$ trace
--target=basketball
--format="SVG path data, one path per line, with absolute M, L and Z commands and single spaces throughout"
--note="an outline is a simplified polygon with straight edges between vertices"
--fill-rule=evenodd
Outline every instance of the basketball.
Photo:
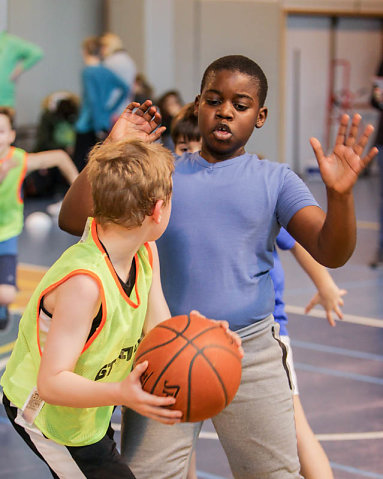
M 239 386 L 241 378 L 241 358 L 236 345 L 228 333 L 216 322 L 193 312 L 189 315 L 182 315 L 173 317 L 159 324 L 146 335 L 138 347 L 135 358 L 136 365 L 146 360 L 150 363 L 141 377 L 142 386 L 145 391 L 160 396 L 173 396 L 177 401 L 170 408 L 183 411 L 182 422 L 194 422 L 203 420 L 214 416 L 228 406 L 234 397 Z

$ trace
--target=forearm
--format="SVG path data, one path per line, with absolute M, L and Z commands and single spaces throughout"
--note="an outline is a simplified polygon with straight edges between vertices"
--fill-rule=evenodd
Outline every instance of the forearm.
M 87 169 L 86 166 L 78 176 L 65 195 L 59 216 L 58 222 L 61 229 L 71 234 L 79 236 L 81 235 L 84 229 L 88 216 L 92 216 L 93 212 L 93 204 L 90 185 L 87 176 Z
M 76 167 L 69 156 L 65 151 L 61 150 L 51 150 L 42 152 L 29 154 L 28 157 L 27 167 L 29 172 L 40 169 L 45 169 L 55 167 L 57 167 L 66 179 L 70 185 L 72 184 L 78 175 L 78 171 Z
M 122 404 L 120 383 L 111 382 L 107 383 L 93 381 L 69 371 L 62 371 L 52 376 L 48 377 L 39 378 L 38 383 L 38 389 L 40 397 L 47 403 L 60 406 L 82 408 L 118 405 Z
M 343 266 L 352 254 L 355 247 L 356 237 L 356 227 L 354 209 L 354 205 L 352 193 L 342 194 L 335 194 L 330 191 L 328 194 L 328 207 L 327 214 L 320 208 L 313 206 L 304 207 L 297 212 L 291 219 L 287 227 L 288 232 L 306 249 L 315 260 L 324 266 L 332 268 Z
M 319 291 L 336 286 L 331 276 L 325 267 L 317 262 L 299 243 L 295 243 L 295 244 L 291 251 L 294 256 L 299 264 L 306 273 L 310 278 L 316 287 Z
M 57 166 L 62 174 L 70 185 L 74 182 L 77 177 L 79 173 L 75 165 L 69 155 L 65 151 L 61 150 L 52 150 L 52 161 L 56 162 L 55 166 Z
M 321 263 L 332 268 L 343 266 L 351 256 L 355 248 L 356 242 L 356 223 L 354 207 L 354 200 L 352 192 L 345 194 L 338 194 L 331 191 L 327 190 L 327 204 L 328 204 L 326 217 L 318 238 L 318 245 L 320 253 Z

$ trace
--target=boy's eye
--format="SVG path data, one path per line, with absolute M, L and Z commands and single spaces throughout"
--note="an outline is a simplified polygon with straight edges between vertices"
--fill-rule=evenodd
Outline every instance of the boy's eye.
M 244 111 L 248 109 L 248 106 L 247 105 L 239 104 L 234 104 L 235 108 L 239 111 Z
M 210 105 L 215 106 L 219 104 L 220 102 L 220 100 L 211 98 L 207 98 L 206 101 L 207 104 Z
M 180 147 L 180 151 L 183 153 L 188 152 L 189 151 L 188 147 L 184 146 L 186 147 Z

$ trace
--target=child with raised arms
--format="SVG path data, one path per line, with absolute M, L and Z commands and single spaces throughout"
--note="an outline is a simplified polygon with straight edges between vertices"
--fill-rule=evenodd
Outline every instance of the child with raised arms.
M 62 150 L 53 150 L 35 153 L 28 153 L 21 149 L 12 146 L 16 136 L 13 124 L 14 117 L 13 110 L 7 107 L 0 107 L 0 330 L 6 328 L 9 320 L 8 305 L 15 301 L 16 291 L 17 241 L 23 227 L 24 220 L 23 215 L 23 196 L 22 189 L 25 176 L 35 170 L 57 167 L 70 185 L 78 175 L 77 169 L 68 154 Z
M 270 272 L 273 265 L 273 248 L 281 225 L 320 263 L 329 267 L 339 267 L 349 259 L 355 247 L 356 231 L 352 188 L 360 173 L 376 154 L 376 148 L 361 156 L 374 128 L 369 124 L 359 138 L 360 115 L 355 115 L 350 124 L 348 115 L 342 115 L 334 149 L 329 155 L 325 155 L 318 139 L 310 139 L 327 192 L 327 214 L 320 208 L 307 187 L 287 165 L 260 159 L 246 152 L 245 146 L 254 129 L 263 127 L 267 117 L 265 102 L 267 91 L 267 80 L 261 68 L 249 58 L 239 55 L 230 55 L 219 59 L 210 64 L 203 75 L 200 93 L 194 102 L 202 141 L 201 151 L 178 158 L 174 175 L 173 208 L 168 228 L 158 243 L 164 292 L 172 315 L 196 308 L 208 316 L 227 320 L 241 338 L 244 351 L 241 385 L 232 403 L 212 419 L 214 426 L 228 458 L 235 479 L 283 479 L 300 478 L 292 397 L 277 328 L 272 315 L 274 308 L 274 292 Z M 181 423 L 170 428 L 142 417 L 126 408 L 123 419 L 122 449 L 137 478 L 185 478 L 192 448 L 202 424 Z M 112 142 L 130 134 L 152 142 L 163 132 L 160 116 L 149 101 L 140 105 L 130 104 L 116 124 L 110 136 Z M 60 215 L 60 226 L 70 232 L 78 233 L 92 207 L 86 176 L 81 174 L 66 195 Z

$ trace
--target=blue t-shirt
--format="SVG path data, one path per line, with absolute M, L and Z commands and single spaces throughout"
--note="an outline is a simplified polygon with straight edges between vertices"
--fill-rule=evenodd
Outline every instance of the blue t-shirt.
M 82 73 L 82 81 L 83 93 L 82 104 L 78 119 L 76 123 L 76 131 L 80 133 L 86 133 L 92 131 L 96 132 L 104 130 L 107 131 L 111 128 L 111 115 L 123 102 L 129 91 L 128 86 L 116 75 L 112 71 L 100 64 L 101 65 L 86 66 Z M 113 103 L 110 102 L 112 91 L 114 95 L 116 88 L 121 93 L 117 96 L 113 96 Z
M 210 318 L 228 321 L 233 330 L 238 330 L 264 318 L 274 312 L 274 289 L 269 272 L 273 265 L 274 244 L 281 225 L 286 227 L 293 215 L 303 207 L 317 204 L 306 185 L 287 165 L 258 159 L 257 155 L 245 154 L 235 158 L 212 164 L 203 159 L 198 153 L 184 155 L 176 160 L 173 191 L 172 211 L 168 227 L 163 235 L 157 242 L 160 257 L 162 286 L 172 315 L 187 314 L 194 308 Z
M 274 267 L 269 271 L 273 282 L 275 295 L 274 319 L 280 324 L 280 335 L 288 335 L 287 326 L 288 319 L 285 310 L 285 304 L 283 299 L 284 289 L 284 271 L 276 248 L 275 247 L 273 253 L 274 263 Z M 276 239 L 276 243 L 279 248 L 283 250 L 290 250 L 295 244 L 294 238 L 282 227 Z

